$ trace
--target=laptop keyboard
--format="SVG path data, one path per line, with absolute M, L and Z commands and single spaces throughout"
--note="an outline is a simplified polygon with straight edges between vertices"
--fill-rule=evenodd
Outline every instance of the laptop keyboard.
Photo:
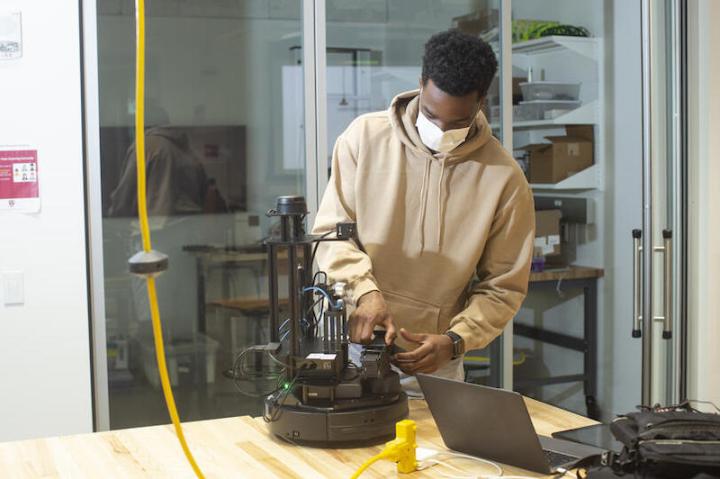
M 549 464 L 552 468 L 558 467 L 573 462 L 579 458 L 567 455 L 553 451 L 547 450 L 543 450 L 544 453 Z

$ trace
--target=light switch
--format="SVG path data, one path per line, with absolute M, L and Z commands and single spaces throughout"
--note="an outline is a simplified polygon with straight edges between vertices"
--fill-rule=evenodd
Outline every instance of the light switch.
M 5 305 L 19 305 L 24 304 L 24 273 L 21 271 L 10 271 L 2 273 L 3 293 L 3 301 Z

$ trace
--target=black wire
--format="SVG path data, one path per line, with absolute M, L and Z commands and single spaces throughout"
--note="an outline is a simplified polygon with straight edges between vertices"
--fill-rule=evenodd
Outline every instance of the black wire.
M 296 381 L 297 377 L 296 375 L 288 385 L 284 388 L 279 396 L 273 402 L 271 415 L 269 417 L 264 411 L 263 418 L 265 422 L 273 422 L 278 420 L 282 412 L 282 408 L 278 406 L 282 404 L 282 403 L 292 391 Z
M 283 366 L 284 368 L 288 369 L 291 367 L 286 363 L 285 363 L 276 357 L 272 352 L 268 351 L 268 354 L 271 358 L 273 360 L 277 363 Z
M 323 319 L 323 317 L 325 310 L 325 305 L 324 300 L 321 304 L 320 315 L 320 319 Z M 317 333 L 319 334 L 319 327 Z M 319 322 L 318 320 L 318 324 L 319 326 Z M 317 337 L 317 334 L 316 335 Z
M 327 273 L 323 271 L 317 271 L 314 275 L 312 281 L 313 285 L 316 286 L 317 286 L 317 278 L 319 275 L 323 275 L 325 279 L 325 283 L 327 283 Z
M 320 240 L 316 241 L 313 250 L 310 265 L 314 264 L 314 262 L 317 250 L 321 242 Z M 331 234 L 335 232 L 335 230 L 331 230 L 321 235 L 319 239 L 321 239 L 325 238 Z
M 312 314 L 315 320 L 313 324 L 317 325 L 317 318 L 314 314 L 314 311 L 315 307 L 325 299 L 322 295 L 321 298 L 317 300 L 310 306 L 306 312 L 306 315 Z
M 276 392 L 280 387 L 276 387 L 270 391 L 258 393 L 245 390 L 240 385 L 240 381 L 256 381 L 261 380 L 276 379 L 284 375 L 285 369 L 276 375 L 267 375 L 261 371 L 253 371 L 249 372 L 246 368 L 245 359 L 250 352 L 270 352 L 265 349 L 254 346 L 241 351 L 233 362 L 232 375 L 233 383 L 236 389 L 242 394 L 250 397 L 257 398 L 265 397 Z M 286 367 L 288 366 L 278 360 L 273 355 L 272 359 Z
M 355 371 L 355 375 L 350 378 L 345 378 L 346 381 L 352 381 L 359 377 L 362 373 L 362 372 L 361 368 L 351 361 L 349 361 L 347 366 L 346 369 L 354 369 Z
M 308 317 L 312 317 L 312 321 L 309 325 L 309 329 L 315 327 L 314 336 L 318 336 L 318 327 L 320 323 L 320 319 L 322 318 L 322 312 L 324 309 L 324 296 L 320 295 L 320 298 L 313 303 L 308 309 L 304 315 Z M 324 281 L 327 282 L 327 274 L 323 271 L 318 271 L 313 275 L 312 282 L 312 286 L 316 287 L 319 285 L 318 280 L 319 276 L 324 276 Z M 315 315 L 315 310 L 316 306 L 322 302 L 322 307 L 320 316 Z M 318 294 L 317 292 L 314 294 Z
M 690 404 L 694 403 L 713 406 L 712 407 L 719 413 L 720 413 L 720 409 L 716 404 L 711 401 L 707 401 L 692 399 L 687 399 L 686 402 Z

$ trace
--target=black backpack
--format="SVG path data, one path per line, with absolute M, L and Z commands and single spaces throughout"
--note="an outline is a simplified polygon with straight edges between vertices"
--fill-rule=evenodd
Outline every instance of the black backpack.
M 623 444 L 623 450 L 619 453 L 607 452 L 602 455 L 583 459 L 578 462 L 577 467 L 587 467 L 587 475 L 577 474 L 581 478 L 596 479 L 621 477 L 651 479 L 720 478 L 720 414 L 703 413 L 692 407 L 688 401 L 679 405 L 668 407 L 641 407 L 639 411 L 620 416 L 611 423 L 610 428 L 615 438 Z

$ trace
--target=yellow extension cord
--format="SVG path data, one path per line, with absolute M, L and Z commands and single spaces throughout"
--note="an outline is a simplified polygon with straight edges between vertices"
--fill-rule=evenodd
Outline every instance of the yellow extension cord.
M 152 248 L 147 209 L 146 192 L 144 112 L 145 91 L 145 0 L 136 0 L 136 91 L 135 102 L 136 106 L 135 125 L 137 176 L 138 214 L 142 238 L 142 247 L 145 252 L 150 252 Z M 182 449 L 196 476 L 200 479 L 204 479 L 204 475 L 197 464 L 187 444 L 179 418 L 167 370 L 162 331 L 154 276 L 146 275 L 146 280 L 151 313 L 152 324 L 157 363 L 163 392 L 169 414 Z
M 416 423 L 412 420 L 405 419 L 396 423 L 396 437 L 391 441 L 387 442 L 385 446 L 381 452 L 365 461 L 354 473 L 350 479 L 358 479 L 371 465 L 380 460 L 386 459 L 397 463 L 397 472 L 404 474 L 411 473 L 417 469 L 416 451 L 417 447 L 416 440 Z
M 367 460 L 359 467 L 351 477 L 351 479 L 358 479 L 362 473 L 366 471 L 371 465 L 380 460 L 384 459 L 388 459 L 392 456 L 385 451 L 383 451 Z

